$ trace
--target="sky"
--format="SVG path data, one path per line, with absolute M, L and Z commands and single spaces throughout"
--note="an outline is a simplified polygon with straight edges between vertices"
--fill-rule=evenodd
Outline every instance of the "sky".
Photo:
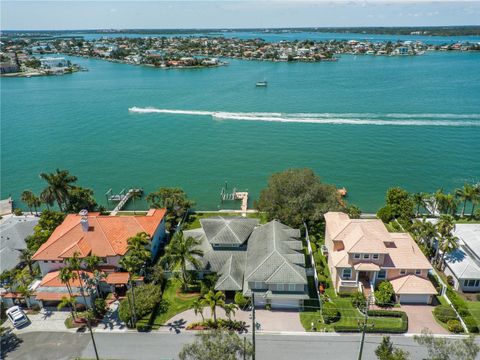
M 203 28 L 257 28 L 286 27 L 342 27 L 365 26 L 417 26 L 480 25 L 480 1 L 472 0 L 444 1 L 412 0 L 408 1 L 392 0 L 358 0 L 348 1 L 332 0 L 309 1 L 299 0 L 253 1 L 245 0 L 213 1 L 196 0 L 186 1 L 116 1 L 112 0 L 94 1 L 62 0 L 50 1 L 1 0 L 0 26 L 2 30 L 61 30 L 84 29 L 180 29 Z

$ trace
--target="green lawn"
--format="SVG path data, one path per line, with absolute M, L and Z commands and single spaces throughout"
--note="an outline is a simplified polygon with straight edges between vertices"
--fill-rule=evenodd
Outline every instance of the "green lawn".
M 194 212 L 196 213 L 190 214 L 187 222 L 184 227 L 184 230 L 189 230 L 199 228 L 201 227 L 200 223 L 200 219 L 205 218 L 217 216 L 234 217 L 241 216 L 241 213 L 217 212 L 210 212 L 206 213 L 198 212 Z M 261 224 L 267 223 L 267 218 L 265 213 L 247 213 L 247 218 L 258 218 Z
M 190 293 L 183 294 L 179 292 L 180 288 L 180 284 L 177 280 L 169 279 L 167 284 L 164 290 L 162 298 L 168 301 L 169 304 L 167 312 L 149 315 L 145 317 L 138 321 L 138 323 L 143 324 L 148 324 L 151 316 L 156 316 L 155 317 L 152 323 L 152 329 L 158 329 L 162 325 L 163 325 L 171 318 L 177 314 L 182 312 L 192 307 L 193 302 L 201 296 L 197 293 L 188 294 Z
M 470 311 L 470 312 L 477 322 L 477 323 L 480 328 L 480 301 L 467 301 L 467 305 Z

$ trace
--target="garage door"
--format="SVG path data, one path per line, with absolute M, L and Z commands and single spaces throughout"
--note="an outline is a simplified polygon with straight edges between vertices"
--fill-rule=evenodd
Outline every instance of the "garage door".
M 281 309 L 298 309 L 299 307 L 299 300 L 295 299 L 275 299 L 271 301 L 272 308 Z
M 430 299 L 430 295 L 415 294 L 407 295 L 403 294 L 405 295 L 400 295 L 400 303 L 405 304 L 409 304 L 407 303 L 414 304 L 428 304 Z

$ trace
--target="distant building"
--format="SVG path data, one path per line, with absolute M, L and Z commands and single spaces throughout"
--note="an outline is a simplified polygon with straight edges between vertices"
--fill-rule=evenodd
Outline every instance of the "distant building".
M 3 74 L 14 73 L 19 72 L 20 69 L 19 68 L 17 64 L 12 62 L 1 62 L 0 65 L 0 73 Z
M 58 68 L 69 67 L 68 62 L 65 58 L 61 57 L 49 57 L 45 58 L 40 58 L 41 67 L 46 69 L 51 68 Z

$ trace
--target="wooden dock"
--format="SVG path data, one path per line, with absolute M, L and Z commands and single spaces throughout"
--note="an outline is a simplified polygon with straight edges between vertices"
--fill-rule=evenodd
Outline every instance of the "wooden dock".
M 127 191 L 124 188 L 120 193 L 116 194 L 112 194 L 112 190 L 110 189 L 106 192 L 107 200 L 109 203 L 110 201 L 114 202 L 118 201 L 118 203 L 109 215 L 113 216 L 117 215 L 118 211 L 122 210 L 126 205 L 133 195 L 134 193 L 138 193 L 143 194 L 143 189 L 139 188 L 132 188 Z
M 241 206 L 242 216 L 246 216 L 248 204 L 248 192 L 235 192 L 235 200 L 240 200 L 242 201 Z

